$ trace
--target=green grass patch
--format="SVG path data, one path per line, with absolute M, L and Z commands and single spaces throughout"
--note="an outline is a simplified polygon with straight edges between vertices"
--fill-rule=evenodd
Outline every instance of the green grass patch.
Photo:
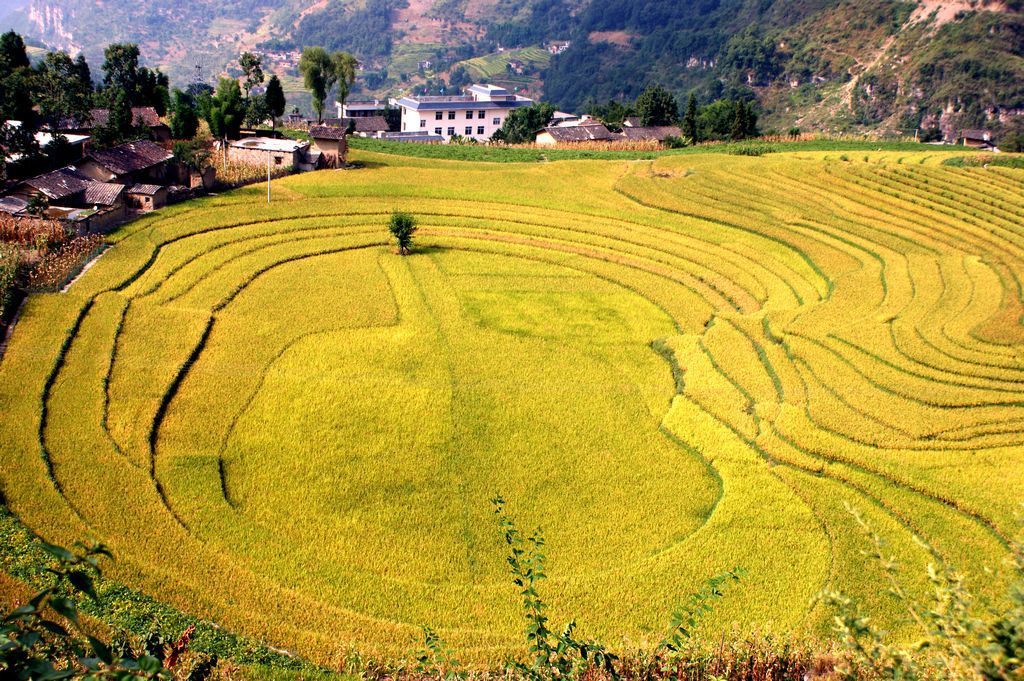
M 831 140 L 763 143 L 755 141 L 736 143 L 706 144 L 687 148 L 657 151 L 574 149 L 525 148 L 484 145 L 432 145 L 352 137 L 349 146 L 354 149 L 421 158 L 506 163 L 523 163 L 568 160 L 649 160 L 665 156 L 717 153 L 754 156 L 774 153 L 797 152 L 888 152 L 905 151 L 942 155 L 951 153 L 948 149 L 910 142 L 838 141 Z

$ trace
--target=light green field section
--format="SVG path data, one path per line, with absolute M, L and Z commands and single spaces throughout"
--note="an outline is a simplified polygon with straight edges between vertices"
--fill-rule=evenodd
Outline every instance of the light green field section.
M 465 60 L 458 63 L 466 67 L 471 77 L 480 80 L 508 77 L 509 73 L 506 66 L 513 60 L 517 60 L 528 66 L 542 69 L 549 65 L 551 54 L 541 47 L 533 46 L 524 48 L 514 49 L 497 52 Z
M 115 244 L 67 293 L 31 297 L 0 367 L 0 490 L 22 522 L 52 542 L 101 539 L 117 554 L 110 574 L 187 612 L 331 665 L 354 647 L 367 654 L 403 655 L 425 624 L 436 628 L 466 661 L 493 660 L 519 649 L 521 622 L 489 499 L 500 492 L 521 525 L 546 529 L 552 620 L 577 619 L 584 631 L 619 646 L 659 639 L 672 607 L 717 571 L 741 565 L 749 574 L 707 622 L 709 632 L 733 625 L 786 635 L 826 636 L 831 618 L 814 597 L 827 587 L 858 597 L 881 624 L 902 632 L 900 615 L 847 507 L 858 508 L 903 564 L 911 593 L 924 591 L 925 565 L 941 557 L 961 569 L 980 596 L 997 599 L 1024 486 L 1024 172 L 1002 168 L 950 168 L 928 154 L 885 152 L 669 156 L 653 161 L 581 161 L 534 164 L 464 163 L 360 153 L 365 169 L 294 176 L 275 183 L 272 205 L 258 186 L 170 208 L 132 223 L 113 236 Z M 419 249 L 409 257 L 395 256 L 384 227 L 392 209 L 412 211 L 420 220 Z
M 389 68 L 389 75 L 396 78 L 400 74 L 413 74 L 418 72 L 418 63 L 425 60 L 436 61 L 438 55 L 444 51 L 444 45 L 437 43 L 413 43 L 401 42 L 394 47 Z

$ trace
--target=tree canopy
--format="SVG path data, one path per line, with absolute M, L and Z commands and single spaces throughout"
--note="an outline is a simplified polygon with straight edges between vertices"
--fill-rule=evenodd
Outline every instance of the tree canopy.
M 265 96 L 267 109 L 275 126 L 277 119 L 284 115 L 286 104 L 286 99 L 280 81 L 276 75 L 272 75 L 267 84 Z
M 42 119 L 55 128 L 60 120 L 69 119 L 80 121 L 88 120 L 92 99 L 93 90 L 88 68 L 84 59 L 72 60 L 65 52 L 49 52 L 37 68 L 37 92 L 36 99 Z
M 611 100 L 604 104 L 591 103 L 587 109 L 587 113 L 596 118 L 606 125 L 610 130 L 617 131 L 621 130 L 625 118 L 636 114 L 635 110 L 633 106 L 624 104 L 616 100 Z
M 513 144 L 518 144 L 533 141 L 537 133 L 549 124 L 554 113 L 554 107 L 547 103 L 537 103 L 532 105 L 513 109 L 506 118 L 502 126 L 494 135 L 493 139 Z
M 0 36 L 0 77 L 3 77 L 20 68 L 28 68 L 30 63 L 23 38 L 17 32 L 9 31 Z
M 411 214 L 399 211 L 393 212 L 389 222 L 389 230 L 395 239 L 398 247 L 399 254 L 406 255 L 410 253 L 414 235 L 417 230 L 416 219 Z
M 0 143 L 5 153 L 0 155 L 0 174 L 5 180 L 8 173 L 6 156 L 20 156 L 19 166 L 30 166 L 40 155 L 40 150 L 34 136 L 36 121 L 33 98 L 34 94 L 34 78 L 23 40 L 17 33 L 11 31 L 0 35 L 0 121 L 21 120 L 21 126 L 0 125 Z
M 138 45 L 130 43 L 114 43 L 105 48 L 102 69 L 104 73 L 103 82 L 104 88 L 120 88 L 133 102 L 139 90 L 139 58 L 140 54 Z
M 323 47 L 315 46 L 305 48 L 299 61 L 299 70 L 303 75 L 305 87 L 311 91 L 313 109 L 317 113 L 318 123 L 323 117 L 323 111 L 328 94 L 337 83 L 338 88 L 337 99 L 344 103 L 355 79 L 358 62 L 352 54 L 339 51 L 329 54 Z
M 178 89 L 175 89 L 171 98 L 170 117 L 171 138 L 178 140 L 190 139 L 195 136 L 198 130 L 199 122 L 195 99 L 189 94 Z
M 237 139 L 245 114 L 245 105 L 239 84 L 234 78 L 221 78 L 214 94 L 204 106 L 204 116 L 210 128 L 212 134 L 218 139 Z
M 305 48 L 302 53 L 299 64 L 299 69 L 303 76 L 305 86 L 311 93 L 313 110 L 317 113 L 318 122 L 322 120 L 322 114 L 328 91 L 333 84 L 332 63 L 328 53 L 323 47 L 315 46 Z
M 752 102 L 735 99 L 720 99 L 700 108 L 697 117 L 698 140 L 716 140 L 739 139 L 758 136 L 758 117 Z
M 671 125 L 678 119 L 678 103 L 674 96 L 661 86 L 653 85 L 645 89 L 637 99 L 635 105 L 636 113 L 641 119 L 642 126 L 660 125 Z
M 262 60 L 260 56 L 252 52 L 246 51 L 241 56 L 239 60 L 239 64 L 242 70 L 244 79 L 243 84 L 246 98 L 250 97 L 251 90 L 264 82 L 264 73 L 262 67 Z
M 698 119 L 699 112 L 696 97 L 692 92 L 688 98 L 685 112 L 682 123 L 682 128 L 683 134 L 692 142 L 699 142 Z
M 122 87 L 114 87 L 107 90 L 108 104 L 108 115 L 105 124 L 97 127 L 93 132 L 95 143 L 99 146 L 112 146 L 122 142 L 140 138 L 144 135 L 143 131 L 135 126 L 131 103 L 128 93 Z
M 345 52 L 335 52 L 331 57 L 331 63 L 337 86 L 337 100 L 344 105 L 355 79 L 358 65 L 358 61 L 352 54 Z

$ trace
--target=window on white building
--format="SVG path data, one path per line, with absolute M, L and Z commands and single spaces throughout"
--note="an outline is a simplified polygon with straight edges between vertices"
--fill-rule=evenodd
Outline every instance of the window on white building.
M 420 119 L 420 126 L 421 128 L 425 128 L 427 123 L 426 119 Z
M 466 126 L 465 129 L 465 135 L 470 137 L 473 133 L 473 127 L 471 126 Z
M 447 136 L 451 136 L 455 135 L 455 128 L 450 126 L 447 130 Z
M 437 135 L 441 135 L 442 133 L 442 128 L 440 127 L 435 127 L 434 129 L 434 133 Z
M 453 121 L 456 117 L 456 113 L 455 111 L 452 111 L 448 112 L 448 119 Z
M 493 125 L 497 126 L 501 125 L 501 121 L 500 117 L 496 117 L 492 120 Z
M 485 110 L 481 110 L 477 112 L 477 118 L 481 120 L 485 118 L 486 114 Z
M 477 129 L 477 135 L 481 135 L 485 134 L 485 127 L 483 126 L 478 126 Z
M 469 110 L 467 111 L 466 112 L 466 119 L 468 120 L 472 120 L 473 118 L 473 111 Z
M 443 113 L 442 111 L 438 111 L 436 112 L 435 113 L 435 120 L 442 120 L 443 118 Z

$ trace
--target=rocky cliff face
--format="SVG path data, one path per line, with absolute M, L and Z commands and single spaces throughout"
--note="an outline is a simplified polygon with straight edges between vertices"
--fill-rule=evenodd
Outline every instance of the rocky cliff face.
M 79 52 L 82 48 L 76 42 L 73 34 L 68 27 L 73 24 L 74 10 L 65 8 L 65 6 L 44 0 L 32 0 L 27 9 L 26 15 L 32 34 L 51 46 L 73 53 Z

